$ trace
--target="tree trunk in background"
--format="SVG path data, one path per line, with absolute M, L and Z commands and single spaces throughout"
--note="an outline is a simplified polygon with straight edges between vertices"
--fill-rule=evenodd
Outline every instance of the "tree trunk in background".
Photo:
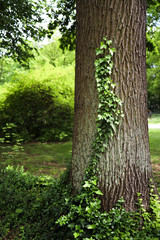
M 73 146 L 73 153 L 71 173 L 71 180 L 76 191 L 80 187 L 84 174 L 84 170 L 90 160 L 91 146 L 96 129 L 96 123 L 98 103 L 98 96 L 95 78 L 95 69 L 94 65 L 95 57 L 95 50 L 99 45 L 105 35 L 108 40 L 112 40 L 112 45 L 116 50 L 114 57 L 114 66 L 112 76 L 113 81 L 116 83 L 116 92 L 123 103 L 124 118 L 121 122 L 116 134 L 111 140 L 105 152 L 101 157 L 99 165 L 99 187 L 103 193 L 102 202 L 103 207 L 107 210 L 114 206 L 118 199 L 123 196 L 125 200 L 125 205 L 127 209 L 136 209 L 135 204 L 137 200 L 137 192 L 142 193 L 143 203 L 147 208 L 149 200 L 149 181 L 152 176 L 152 172 L 150 159 L 148 133 L 147 114 L 147 92 L 145 34 L 146 28 L 146 0 L 77 0 L 77 31 L 76 54 L 75 111 L 74 123 Z

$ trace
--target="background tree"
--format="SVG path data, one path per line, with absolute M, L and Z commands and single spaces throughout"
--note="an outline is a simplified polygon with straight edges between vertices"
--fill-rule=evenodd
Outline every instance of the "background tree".
M 148 105 L 150 110 L 155 112 L 159 112 L 160 110 L 160 75 L 159 71 L 160 67 L 160 39 L 160 33 L 159 28 L 156 28 L 155 34 L 152 38 L 153 43 L 155 47 L 154 51 L 152 52 L 147 51 L 147 72 L 148 90 Z
M 49 27 L 50 30 L 54 30 L 58 28 L 61 34 L 60 41 L 60 48 L 64 50 L 67 49 L 71 50 L 75 49 L 75 45 L 76 27 L 76 1 L 74 0 L 64 1 L 66 0 L 57 0 L 59 1 L 52 0 L 50 4 L 51 4 L 50 10 L 51 8 L 50 16 L 51 20 L 48 27 Z M 54 5 L 54 6 L 52 5 L 53 3 Z
M 35 43 L 34 46 L 38 49 L 38 53 L 35 53 L 34 58 L 28 60 L 29 65 L 29 69 L 22 66 L 20 63 L 16 62 L 11 58 L 5 57 L 0 59 L 0 66 L 1 64 L 0 73 L 0 84 L 4 84 L 5 82 L 18 81 L 18 75 L 21 74 L 21 78 L 26 78 L 25 74 L 28 73 L 28 78 L 33 78 L 35 77 L 33 75 L 35 74 L 40 81 L 43 77 L 44 73 L 44 71 L 48 73 L 46 74 L 45 72 L 45 77 L 47 78 L 52 73 L 54 78 L 55 77 L 53 73 L 56 67 L 62 67 L 63 71 L 60 72 L 66 74 L 66 69 L 64 69 L 64 66 L 74 65 L 75 61 L 75 51 L 68 51 L 62 52 L 62 51 L 59 47 L 60 44 L 57 37 L 53 37 L 46 45 L 39 45 L 42 43 Z M 73 66 L 72 75 L 73 76 L 66 76 L 66 83 L 68 78 L 70 78 L 73 82 L 74 68 Z M 39 74 L 37 75 L 36 69 L 39 70 Z M 35 72 L 36 73 L 33 74 L 34 70 Z M 24 77 L 23 75 L 24 72 Z
M 0 57 L 5 56 L 11 57 L 15 60 L 19 61 L 21 63 L 26 63 L 29 58 L 35 56 L 33 51 L 34 47 L 29 44 L 30 39 L 38 41 L 44 38 L 46 34 L 50 35 L 52 31 L 45 29 L 44 24 L 46 15 L 47 7 L 46 0 L 34 1 L 36 0 L 0 0 L 0 46 L 1 52 Z

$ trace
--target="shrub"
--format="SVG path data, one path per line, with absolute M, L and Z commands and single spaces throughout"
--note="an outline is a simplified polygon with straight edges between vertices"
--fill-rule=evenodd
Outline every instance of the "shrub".
M 5 98 L 1 103 L 0 110 L 0 131 L 2 135 L 2 128 L 8 123 L 12 123 L 17 126 L 16 130 L 16 134 L 20 135 L 25 141 L 35 140 L 44 141 L 54 141 L 65 140 L 69 139 L 72 135 L 73 111 L 73 90 L 68 86 L 58 87 L 45 82 L 31 81 L 25 82 L 21 81 L 11 86 Z
M 28 173 L 23 173 L 23 168 L 19 169 L 12 169 L 14 168 L 9 166 L 4 170 L 0 170 L 0 233 L 1 239 L 7 239 L 46 240 L 44 239 L 53 240 L 71 239 L 71 234 L 67 227 L 61 227 L 57 224 L 55 224 L 56 220 L 60 217 L 61 214 L 67 210 L 64 203 L 64 199 L 68 197 L 70 190 L 69 185 L 67 188 L 65 178 L 58 179 L 43 177 L 36 177 Z
M 40 177 L 34 176 L 28 173 L 24 173 L 22 168 L 18 169 L 9 166 L 5 169 L 0 171 L 0 233 L 1 239 L 44 240 L 71 240 L 75 239 L 80 240 L 98 240 L 102 239 L 107 240 L 113 239 L 117 240 L 119 239 L 130 240 L 134 239 L 157 240 L 160 238 L 160 203 L 155 195 L 151 192 L 151 205 L 152 213 L 146 212 L 141 206 L 141 198 L 139 201 L 139 212 L 127 212 L 123 207 L 123 199 L 119 200 L 116 206 L 108 212 L 102 212 L 100 209 L 100 201 L 96 196 L 88 198 L 87 191 L 83 191 L 83 190 L 73 197 L 71 194 L 71 188 L 68 182 L 68 173 L 59 179 L 50 178 L 43 176 Z M 86 183 L 84 189 L 88 188 Z
M 24 150 L 22 145 L 23 139 L 21 139 L 18 137 L 20 136 L 15 133 L 15 128 L 16 130 L 17 126 L 13 124 L 5 124 L 7 125 L 3 128 L 2 128 L 4 136 L 0 138 L 0 142 L 2 150 L 1 157 L 6 161 L 12 159 L 13 159 L 18 156 L 22 155 Z M 10 144 L 10 139 L 12 139 L 13 145 Z

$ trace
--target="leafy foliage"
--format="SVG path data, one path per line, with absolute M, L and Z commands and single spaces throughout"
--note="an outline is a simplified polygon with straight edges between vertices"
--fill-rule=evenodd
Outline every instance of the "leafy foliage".
M 34 60 L 30 60 L 30 69 L 26 69 L 17 65 L 12 59 L 6 58 L 4 64 L 3 74 L 1 75 L 0 98 L 0 110 L 1 114 L 0 119 L 1 127 L 1 135 L 2 133 L 2 128 L 5 127 L 6 123 L 12 123 L 17 126 L 16 133 L 21 135 L 21 136 L 25 141 L 34 140 L 47 141 L 68 140 L 72 135 L 73 115 L 74 93 L 74 52 L 66 52 L 63 54 L 59 47 L 58 40 L 54 39 L 51 43 L 45 46 L 40 50 L 40 54 Z
M 30 69 L 33 69 L 42 67 L 46 68 L 49 66 L 53 68 L 51 69 L 54 69 L 61 66 L 64 67 L 71 65 L 74 65 L 75 59 L 75 51 L 69 51 L 67 50 L 64 52 L 63 53 L 61 48 L 60 50 L 60 44 L 58 40 L 58 38 L 53 38 L 51 42 L 46 45 L 45 45 L 39 50 L 39 54 L 38 56 L 37 54 L 35 59 L 30 61 Z
M 50 78 L 58 78 L 59 76 L 60 82 L 64 82 L 65 85 L 68 84 L 68 80 L 70 77 L 70 83 L 75 81 L 74 80 L 74 72 L 75 52 L 73 51 L 65 51 L 65 53 L 62 53 L 62 51 L 59 47 L 59 42 L 57 38 L 55 38 L 57 37 L 53 38 L 51 42 L 46 45 L 45 45 L 39 49 L 39 54 L 35 54 L 35 59 L 30 59 L 29 62 L 30 69 L 27 69 L 23 67 L 12 59 L 6 57 L 0 60 L 1 67 L 0 78 L 0 84 L 2 85 L 7 82 L 18 81 L 20 77 L 20 79 L 26 78 L 26 74 L 28 79 L 29 78 L 33 78 L 35 79 L 39 78 L 39 82 L 40 81 L 45 78 L 45 79 Z M 70 68 L 72 69 L 72 72 L 67 70 Z M 56 73 L 57 70 L 57 75 Z M 63 77 L 64 79 L 61 78 Z
M 60 46 L 63 50 L 68 49 L 72 50 L 75 48 L 75 44 L 76 24 L 76 0 L 67 0 L 69 1 L 61 0 L 52 0 L 53 6 L 51 5 L 52 10 L 50 14 L 50 17 L 54 16 L 49 25 L 49 29 L 54 30 L 58 28 L 61 34 L 60 40 L 61 44 Z M 154 34 L 153 28 L 157 23 L 157 22 L 160 18 L 160 1 L 154 0 L 147 0 L 147 32 Z M 148 34 L 147 37 L 147 42 L 146 40 L 148 50 L 153 52 L 154 48 L 154 45 L 149 36 Z
M 101 212 L 98 198 L 95 197 L 88 199 L 87 206 L 85 204 L 85 194 L 78 199 L 78 194 L 76 199 L 71 197 L 71 188 L 68 184 L 68 173 L 59 179 L 55 179 L 43 176 L 39 177 L 34 176 L 28 173 L 24 173 L 23 168 L 14 169 L 10 165 L 5 169 L 0 171 L 0 236 L 4 239 L 20 239 L 27 240 L 31 239 L 40 240 L 70 240 L 74 239 L 81 240 L 93 240 L 98 239 L 109 240 L 114 239 L 116 240 L 121 239 L 128 240 L 135 239 L 158 240 L 160 236 L 160 217 L 159 213 L 160 209 L 160 203 L 155 195 L 151 192 L 151 207 L 153 213 L 146 212 L 141 205 L 141 199 L 139 195 L 139 210 L 137 213 L 133 212 L 127 212 L 123 207 L 123 199 L 120 199 L 115 207 L 108 212 Z M 71 208 L 76 214 L 70 213 L 67 219 L 65 216 L 61 217 L 61 222 L 59 219 L 62 214 L 66 214 Z M 88 189 L 87 184 L 84 189 Z M 55 222 L 60 221 L 60 225 Z M 81 203 L 79 201 L 81 197 Z
M 157 21 L 159 21 L 160 17 L 160 1 L 158 0 L 147 0 L 147 25 L 150 27 L 156 26 Z
M 51 178 L 43 177 L 34 177 L 32 174 L 24 173 L 22 168 L 13 170 L 13 167 L 8 166 L 5 170 L 0 170 L 0 236 L 4 239 L 27 239 L 25 240 L 34 239 L 40 240 L 49 239 L 57 240 L 66 239 L 73 239 L 69 237 L 72 234 L 68 231 L 67 227 L 61 227 L 55 224 L 56 220 L 60 217 L 61 214 L 66 212 L 66 207 L 64 204 L 64 199 L 68 197 L 70 193 L 70 185 L 67 186 L 66 177 L 61 178 L 60 180 Z
M 159 72 L 160 64 L 160 46 L 159 48 L 160 40 L 159 42 L 160 32 L 158 27 L 157 30 L 155 33 L 155 34 L 154 38 L 152 38 L 155 48 L 154 52 L 147 52 L 147 80 L 148 86 L 147 84 L 148 89 L 148 93 L 149 109 L 153 111 L 160 111 L 160 76 Z
M 50 30 L 54 30 L 58 27 L 59 30 L 61 34 L 60 41 L 60 48 L 64 50 L 67 49 L 71 50 L 75 49 L 75 45 L 76 27 L 76 1 L 74 0 L 64 1 L 66 0 L 59 0 L 57 1 L 53 0 L 54 4 L 56 4 L 56 7 L 51 7 L 52 11 L 51 9 L 50 17 L 52 18 L 53 16 L 54 21 L 51 20 L 48 27 Z
M 1 16 L 0 21 L 0 40 L 1 58 L 2 54 L 11 57 L 15 60 L 19 61 L 21 63 L 26 63 L 29 58 L 34 56 L 34 47 L 31 46 L 28 39 L 32 39 L 38 41 L 44 38 L 44 36 L 50 32 L 49 30 L 45 29 L 43 25 L 45 13 L 45 9 L 47 10 L 46 0 L 34 1 L 36 0 L 0 0 L 0 4 L 1 8 L 0 13 Z
M 11 87 L 6 95 L 5 99 L 1 102 L 0 109 L 0 118 L 1 134 L 3 137 L 3 127 L 5 127 L 6 123 L 12 123 L 17 126 L 15 130 L 18 135 L 25 141 L 33 140 L 47 141 L 51 141 L 66 140 L 72 136 L 73 112 L 73 92 L 71 88 L 67 85 L 62 87 L 52 84 L 54 85 L 33 81 L 29 81 L 25 82 L 24 79 Z M 10 139 L 11 141 L 14 139 Z

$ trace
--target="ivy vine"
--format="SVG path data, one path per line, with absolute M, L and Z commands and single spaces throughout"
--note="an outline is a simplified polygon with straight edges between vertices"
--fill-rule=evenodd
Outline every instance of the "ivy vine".
M 111 40 L 107 40 L 105 36 L 100 44 L 100 48 L 96 49 L 95 72 L 95 77 L 97 85 L 97 89 L 99 98 L 98 114 L 96 122 L 97 129 L 96 134 L 94 140 L 92 144 L 92 151 L 91 160 L 89 166 L 86 170 L 86 176 L 88 180 L 93 176 L 95 176 L 97 171 L 97 165 L 99 161 L 101 155 L 105 150 L 108 144 L 109 140 L 113 135 L 116 130 L 120 120 L 123 115 L 121 108 L 122 104 L 121 100 L 117 96 L 114 91 L 115 85 L 112 81 L 111 77 L 113 65 L 112 57 L 116 49 L 110 47 L 112 42 Z
M 95 239 L 103 239 L 106 233 L 106 228 L 105 223 L 108 216 L 106 212 L 102 213 L 100 210 L 101 206 L 101 202 L 98 196 L 103 195 L 98 186 L 98 170 L 97 166 L 99 162 L 101 154 L 104 152 L 109 140 L 116 130 L 120 120 L 120 116 L 122 116 L 121 105 L 121 101 L 114 92 L 115 84 L 112 82 L 111 77 L 113 65 L 112 57 L 115 49 L 110 47 L 112 42 L 107 40 L 105 37 L 98 48 L 96 49 L 95 72 L 95 77 L 97 84 L 97 89 L 99 97 L 99 104 L 97 118 L 96 123 L 97 129 L 94 140 L 92 143 L 92 152 L 90 161 L 85 171 L 85 177 L 82 186 L 81 190 L 72 198 L 66 199 L 66 203 L 69 207 L 68 215 L 62 217 L 57 221 L 61 226 L 67 224 L 72 231 L 75 239 L 84 239 L 88 240 Z M 97 217 L 101 221 L 97 223 Z M 103 232 L 98 230 L 103 229 Z M 102 225 L 102 219 L 104 223 Z

